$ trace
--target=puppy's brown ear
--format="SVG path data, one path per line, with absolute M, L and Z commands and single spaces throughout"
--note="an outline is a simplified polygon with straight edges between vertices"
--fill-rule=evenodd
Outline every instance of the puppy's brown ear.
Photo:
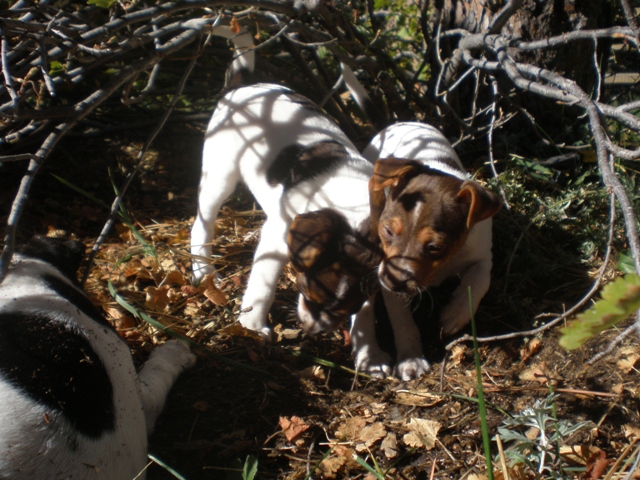
M 375 164 L 373 177 L 369 180 L 369 190 L 371 217 L 371 221 L 370 232 L 373 239 L 377 238 L 378 234 L 378 226 L 380 217 L 386 202 L 386 198 L 384 189 L 388 187 L 395 187 L 404 175 L 413 170 L 420 168 L 421 163 L 417 161 L 389 157 L 391 158 L 378 159 Z
M 296 216 L 289 229 L 287 240 L 289 258 L 297 272 L 304 272 L 313 267 L 317 260 L 330 246 L 334 240 L 336 235 L 335 218 L 336 213 L 329 210 L 321 210 L 302 214 Z
M 493 216 L 500 210 L 502 202 L 497 195 L 485 188 L 475 182 L 467 180 L 462 183 L 460 190 L 456 198 L 460 201 L 470 205 L 467 221 L 467 229 L 471 229 L 477 223 Z

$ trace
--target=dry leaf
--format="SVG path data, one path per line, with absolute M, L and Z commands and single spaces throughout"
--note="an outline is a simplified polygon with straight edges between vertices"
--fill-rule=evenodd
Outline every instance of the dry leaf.
M 520 355 L 523 362 L 525 362 L 534 355 L 543 347 L 542 341 L 536 338 L 533 338 L 525 345 L 523 349 L 520 350 Z
M 150 286 L 145 289 L 146 294 L 145 307 L 149 310 L 156 312 L 163 312 L 170 302 L 169 293 L 170 286 L 166 285 L 159 288 Z
M 389 432 L 381 443 L 381 448 L 385 455 L 389 459 L 397 457 L 397 439 L 395 433 Z
M 279 424 L 288 441 L 291 442 L 295 440 L 301 434 L 310 427 L 300 418 L 296 416 L 291 417 L 280 417 Z
M 604 451 L 598 449 L 598 451 L 592 454 L 587 461 L 586 467 L 585 478 L 587 480 L 596 480 L 602 478 L 609 465 L 609 462 Z
M 341 423 L 335 433 L 337 437 L 341 439 L 351 440 L 355 440 L 359 437 L 360 431 L 366 426 L 366 420 L 363 418 L 358 416 L 354 417 L 348 418 L 345 422 Z
M 126 225 L 122 224 L 116 224 L 115 227 L 116 232 L 120 239 L 126 242 L 130 241 L 132 240 L 132 236 L 131 231 Z
M 261 335 L 257 332 L 253 330 L 248 329 L 240 324 L 238 321 L 232 324 L 219 329 L 218 333 L 222 335 L 227 335 L 235 337 L 246 337 L 261 341 L 262 339 Z
M 284 339 L 289 340 L 296 340 L 301 334 L 303 330 L 300 329 L 283 328 L 281 324 L 279 324 L 274 327 L 274 333 L 276 333 L 278 343 Z
M 540 364 L 534 365 L 520 373 L 519 378 L 524 381 L 531 381 L 540 383 L 546 385 L 551 377 L 549 370 L 545 362 L 541 362 Z M 558 382 L 555 379 L 550 382 L 554 385 Z
M 528 439 L 532 441 L 536 439 L 540 434 L 540 429 L 536 427 L 530 427 L 525 431 L 525 435 Z
M 459 365 L 462 361 L 468 348 L 464 345 L 459 344 L 457 345 L 456 345 L 452 348 L 451 359 L 450 361 L 452 365 Z
M 216 287 L 214 283 L 214 279 L 213 275 L 206 274 L 198 288 L 198 292 L 201 293 L 215 305 L 220 306 L 224 305 L 228 303 L 228 299 L 225 293 Z
M 440 423 L 435 421 L 416 418 L 412 418 L 406 426 L 409 430 L 409 432 L 403 436 L 404 443 L 410 447 L 418 448 L 423 447 L 428 450 L 432 449 L 434 447 L 438 431 L 441 427 Z
M 126 330 L 135 328 L 137 324 L 135 319 L 131 316 L 118 308 L 114 307 L 103 307 L 107 315 L 118 331 L 122 330 Z
M 399 404 L 412 406 L 429 407 L 433 406 L 444 400 L 444 396 L 431 393 L 425 390 L 408 391 L 405 390 L 397 392 L 394 398 L 394 402 Z
M 153 257 L 149 256 L 150 257 L 145 257 L 140 260 L 140 264 L 145 268 L 150 271 L 156 271 L 159 267 L 158 261 Z
M 369 450 L 368 449 L 387 434 L 386 429 L 382 423 L 377 423 L 364 427 L 359 433 L 357 440 L 360 442 L 364 442 L 356 445 L 356 451 L 360 452 Z
M 623 383 L 618 383 L 620 384 L 616 384 L 611 387 L 611 391 L 616 394 L 620 395 L 623 393 L 625 386 Z
M 235 17 L 236 16 L 232 16 L 230 20 L 230 30 L 234 33 L 236 34 L 240 33 L 240 27 L 239 23 Z
M 326 381 L 326 376 L 324 371 L 322 367 L 318 365 L 314 365 L 307 368 L 299 372 L 301 378 L 309 379 L 318 382 L 322 382 Z
M 637 348 L 629 346 L 619 349 L 619 357 L 621 357 L 617 362 L 618 368 L 625 373 L 630 373 L 634 368 L 640 356 Z
M 328 479 L 332 479 L 337 478 L 337 474 L 342 467 L 346 461 L 345 457 L 341 456 L 330 456 L 321 461 L 319 468 L 323 473 L 323 477 Z
M 625 437 L 628 438 L 633 438 L 640 439 L 640 428 L 637 427 L 629 424 L 625 424 L 623 427 Z
M 182 286 L 186 285 L 186 281 L 183 273 L 177 270 L 173 270 L 168 272 L 161 284 L 168 284 L 166 285 L 176 284 Z
M 578 465 L 586 465 L 589 459 L 595 454 L 601 450 L 597 447 L 584 444 L 583 445 L 575 446 L 564 445 L 560 447 L 560 453 L 563 458 L 568 461 Z

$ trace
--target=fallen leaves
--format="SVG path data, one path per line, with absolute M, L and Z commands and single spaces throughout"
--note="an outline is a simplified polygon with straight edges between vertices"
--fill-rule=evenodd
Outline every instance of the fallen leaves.
M 398 454 L 397 439 L 396 435 L 390 431 L 385 437 L 381 444 L 381 449 L 386 457 L 389 459 L 395 458 Z
M 393 402 L 398 404 L 423 407 L 432 407 L 445 400 L 445 396 L 431 393 L 426 390 L 415 390 L 411 391 L 407 390 L 400 390 L 396 392 Z
M 228 298 L 225 293 L 220 290 L 215 284 L 213 275 L 205 275 L 197 290 L 197 292 L 202 294 L 215 305 L 220 306 L 224 305 L 228 303 Z
M 435 445 L 437 434 L 441 427 L 440 422 L 424 419 L 416 418 L 412 418 L 406 425 L 410 432 L 403 436 L 403 440 L 406 445 L 416 448 L 424 448 L 428 450 L 432 449 Z
M 292 442 L 298 438 L 302 433 L 308 430 L 309 426 L 301 418 L 296 416 L 290 417 L 280 417 L 279 424 L 288 442 Z
M 364 427 L 360 432 L 357 438 L 358 443 L 356 445 L 355 449 L 359 452 L 363 452 L 369 450 L 373 445 L 386 436 L 387 432 L 383 424 L 378 422 L 368 426 Z
M 623 373 L 628 374 L 634 370 L 637 363 L 640 358 L 640 353 L 638 350 L 637 346 L 625 346 L 620 349 L 618 354 L 619 358 L 617 362 L 617 366 Z
M 166 285 L 159 288 L 153 287 L 151 286 L 146 288 L 145 292 L 146 292 L 145 308 L 154 312 L 163 312 L 169 304 L 171 302 L 171 298 L 169 296 L 169 291 L 170 287 Z

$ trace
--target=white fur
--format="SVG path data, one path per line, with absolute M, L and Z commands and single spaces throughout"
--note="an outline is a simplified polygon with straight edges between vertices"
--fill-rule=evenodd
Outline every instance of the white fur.
M 0 478 L 23 479 L 73 479 L 130 480 L 140 473 L 147 463 L 147 436 L 163 406 L 169 389 L 180 372 L 194 363 L 195 359 L 187 347 L 177 342 L 169 342 L 154 351 L 138 376 L 135 371 L 129 348 L 114 331 L 88 317 L 75 306 L 49 288 L 41 279 L 43 274 L 52 275 L 70 284 L 69 280 L 48 263 L 17 254 L 8 275 L 0 287 L 0 313 L 7 314 L 18 312 L 26 313 L 49 312 L 52 318 L 84 336 L 101 359 L 112 384 L 116 414 L 114 432 L 103 433 L 98 439 L 83 437 L 59 412 L 36 402 L 0 374 Z M 69 444 L 74 441 L 76 449 Z
M 242 325 L 270 337 L 267 318 L 279 276 L 288 259 L 286 237 L 289 226 L 296 215 L 323 208 L 333 208 L 343 213 L 352 226 L 357 226 L 369 216 L 368 181 L 373 172 L 373 164 L 365 160 L 334 122 L 319 112 L 292 100 L 288 95 L 293 93 L 287 88 L 270 84 L 258 84 L 231 91 L 220 100 L 208 126 L 204 145 L 198 211 L 191 233 L 194 280 L 199 282 L 205 274 L 214 274 L 214 268 L 209 261 L 214 234 L 214 224 L 223 201 L 230 196 L 238 182 L 244 182 L 264 211 L 267 217 L 262 229 L 246 291 L 243 298 L 239 320 Z M 349 158 L 330 173 L 319 176 L 285 191 L 281 185 L 269 185 L 265 172 L 284 148 L 297 144 L 307 146 L 326 140 L 338 142 L 346 149 Z
M 473 226 L 464 245 L 434 277 L 431 286 L 438 285 L 447 278 L 458 275 L 461 282 L 454 292 L 450 301 L 442 311 L 440 321 L 449 333 L 454 333 L 467 324 L 470 318 L 467 288 L 471 288 L 474 313 L 489 287 L 492 262 L 492 221 L 491 217 Z M 430 167 L 464 180 L 468 178 L 457 155 L 444 136 L 432 126 L 413 122 L 406 122 L 392 125 L 378 133 L 364 150 L 363 155 L 369 160 L 392 157 L 419 160 Z M 392 324 L 397 352 L 396 375 L 402 379 L 410 379 L 425 373 L 430 367 L 423 355 L 420 333 L 404 300 L 383 287 L 382 293 Z M 363 366 L 378 362 L 384 357 L 375 339 L 375 332 L 370 326 L 374 319 L 362 316 L 356 317 L 352 330 L 355 355 Z M 459 167 L 458 171 L 442 160 L 454 161 Z M 388 367 L 382 366 L 380 370 L 385 371 Z M 372 314 L 371 310 L 362 313 Z

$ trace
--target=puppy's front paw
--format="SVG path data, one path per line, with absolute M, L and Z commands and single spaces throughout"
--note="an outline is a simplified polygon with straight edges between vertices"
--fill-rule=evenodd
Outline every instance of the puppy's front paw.
M 241 315 L 238 319 L 239 323 L 245 328 L 254 332 L 258 334 L 264 342 L 270 343 L 273 339 L 273 333 L 270 327 L 263 322 L 257 319 L 246 316 Z
M 429 371 L 431 367 L 428 361 L 423 358 L 415 357 L 417 358 L 409 358 L 399 361 L 394 370 L 394 375 L 398 378 L 404 381 L 408 381 L 419 377 Z
M 193 354 L 188 346 L 179 340 L 169 340 L 164 344 L 154 349 L 154 350 L 151 354 L 150 358 L 161 356 L 166 362 L 185 370 L 195 365 L 196 361 L 196 356 Z
M 368 374 L 375 378 L 384 378 L 392 375 L 392 360 L 390 356 L 382 350 L 367 348 L 363 348 L 358 351 L 354 358 L 356 369 L 356 371 Z

